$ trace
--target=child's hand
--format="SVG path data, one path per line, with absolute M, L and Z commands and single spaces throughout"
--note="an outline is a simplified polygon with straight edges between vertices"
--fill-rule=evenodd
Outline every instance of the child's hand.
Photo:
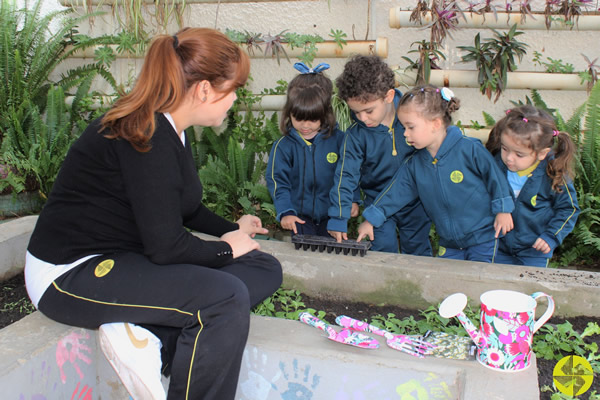
M 540 238 L 537 238 L 532 247 L 538 251 L 539 251 L 545 254 L 549 253 L 551 251 L 551 247 L 544 240 Z
M 365 221 L 361 223 L 358 229 L 358 235 L 357 242 L 360 242 L 363 238 L 368 237 L 372 242 L 374 239 L 373 225 L 369 222 L 365 220 Z
M 332 237 L 336 239 L 336 242 L 341 243 L 343 239 L 344 240 L 348 240 L 347 234 L 346 232 L 332 231 L 329 230 L 328 232 Z
M 294 215 L 286 215 L 288 216 L 284 216 L 281 220 L 281 224 L 282 228 L 288 230 L 292 230 L 297 235 L 297 231 L 296 222 L 304 225 L 305 221 L 301 219 Z
M 501 231 L 503 236 L 514 228 L 512 217 L 510 213 L 497 213 L 494 223 L 495 237 L 498 238 Z
M 350 216 L 353 217 L 357 217 L 359 214 L 359 207 L 358 203 L 352 203 L 351 213 Z
M 239 226 L 241 231 L 247 234 L 253 238 L 257 234 L 267 234 L 268 230 L 262 227 L 262 223 L 259 217 L 249 215 L 243 215 L 237 222 Z

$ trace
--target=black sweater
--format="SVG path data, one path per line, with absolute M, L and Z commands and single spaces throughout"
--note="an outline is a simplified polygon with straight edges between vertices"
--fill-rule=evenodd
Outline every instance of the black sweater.
M 225 241 L 204 241 L 188 232 L 184 227 L 216 236 L 238 229 L 238 225 L 221 218 L 207 209 L 202 203 L 202 188 L 189 146 L 184 147 L 177 133 L 163 114 L 156 114 L 157 125 L 151 141 L 152 147 L 148 152 L 137 152 L 127 140 L 104 138 L 105 131 L 99 134 L 100 118 L 92 122 L 70 149 L 55 182 L 47 203 L 39 216 L 27 250 L 39 259 L 54 264 L 70 263 L 88 255 L 126 251 L 144 254 L 153 262 L 159 264 L 187 263 L 213 267 L 224 265 L 232 259 L 232 248 Z

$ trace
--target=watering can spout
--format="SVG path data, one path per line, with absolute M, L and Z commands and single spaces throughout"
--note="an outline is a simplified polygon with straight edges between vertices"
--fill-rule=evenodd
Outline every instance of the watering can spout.
M 440 305 L 439 313 L 442 317 L 447 318 L 457 317 L 460 322 L 479 349 L 487 345 L 485 337 L 475 326 L 471 321 L 463 312 L 463 311 L 467 304 L 467 296 L 462 293 L 455 293 L 446 298 Z

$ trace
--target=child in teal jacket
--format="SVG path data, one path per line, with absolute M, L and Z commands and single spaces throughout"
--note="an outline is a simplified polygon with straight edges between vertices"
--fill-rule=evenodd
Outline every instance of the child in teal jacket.
M 514 209 L 508 183 L 493 159 L 478 139 L 464 137 L 458 127 L 452 126 L 450 114 L 458 108 L 459 102 L 448 88 L 439 89 L 429 85 L 412 89 L 401 98 L 398 108 L 398 117 L 406 129 L 404 134 L 408 143 L 418 149 L 396 173 L 393 179 L 363 214 L 366 220 L 359 228 L 359 240 L 366 236 L 373 238 L 373 227 L 379 226 L 391 215 L 408 203 L 418 198 L 422 201 L 425 210 L 434 223 L 439 237 L 440 257 L 475 261 L 492 262 L 497 246 L 497 237 L 513 228 L 510 212 Z
M 338 163 L 330 196 L 328 231 L 339 241 L 347 238 L 347 225 L 350 218 L 359 215 L 359 205 L 355 195 L 358 189 L 362 190 L 365 206 L 369 206 L 409 156 L 414 152 L 414 148 L 403 139 L 404 128 L 396 116 L 396 109 L 402 93 L 395 89 L 395 74 L 378 56 L 356 56 L 346 63 L 343 73 L 336 80 L 339 97 L 346 101 L 352 112 L 354 123 L 348 130 L 340 151 L 341 159 Z M 398 238 L 399 236 L 401 253 L 428 256 L 432 254 L 429 236 L 431 223 L 418 198 L 406 205 L 377 228 L 371 250 L 397 253 L 399 249 Z
M 339 148 L 344 135 L 337 128 L 331 102 L 333 87 L 332 81 L 321 73 L 330 66 L 323 63 L 312 69 L 301 63 L 296 63 L 295 68 L 302 72 L 289 83 L 287 97 L 281 120 L 281 129 L 283 136 L 274 143 L 271 150 L 265 176 L 268 188 L 275 205 L 278 220 L 283 228 L 297 234 L 329 236 L 327 229 L 329 193 L 333 184 L 333 177 L 339 157 Z
M 491 132 L 486 146 L 495 156 L 498 164 L 510 183 L 515 201 L 515 209 L 512 214 L 515 228 L 500 241 L 500 247 L 495 262 L 497 263 L 546 267 L 556 248 L 573 229 L 580 211 L 575 190 L 572 181 L 573 174 L 572 164 L 576 147 L 567 133 L 558 131 L 551 115 L 544 111 L 528 105 L 509 110 L 504 118 L 497 122 Z

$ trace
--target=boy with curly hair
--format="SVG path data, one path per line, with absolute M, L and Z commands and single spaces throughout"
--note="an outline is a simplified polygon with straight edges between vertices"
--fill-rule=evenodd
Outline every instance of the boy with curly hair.
M 354 122 L 348 130 L 341 148 L 333 185 L 330 195 L 331 205 L 328 211 L 329 218 L 328 231 L 338 241 L 347 238 L 347 224 L 350 217 L 358 216 L 359 204 L 353 201 L 355 191 L 359 186 L 363 193 L 365 207 L 369 206 L 415 149 L 406 142 L 403 135 L 405 129 L 396 116 L 396 109 L 402 93 L 395 88 L 395 78 L 394 73 L 385 62 L 376 56 L 366 56 L 358 55 L 347 61 L 342 74 L 335 80 L 339 95 L 348 105 L 351 110 Z M 405 254 L 432 256 L 429 234 L 431 223 L 423 208 L 421 202 L 417 199 L 386 220 L 382 225 L 374 230 L 375 237 L 371 250 L 396 253 L 400 250 Z

